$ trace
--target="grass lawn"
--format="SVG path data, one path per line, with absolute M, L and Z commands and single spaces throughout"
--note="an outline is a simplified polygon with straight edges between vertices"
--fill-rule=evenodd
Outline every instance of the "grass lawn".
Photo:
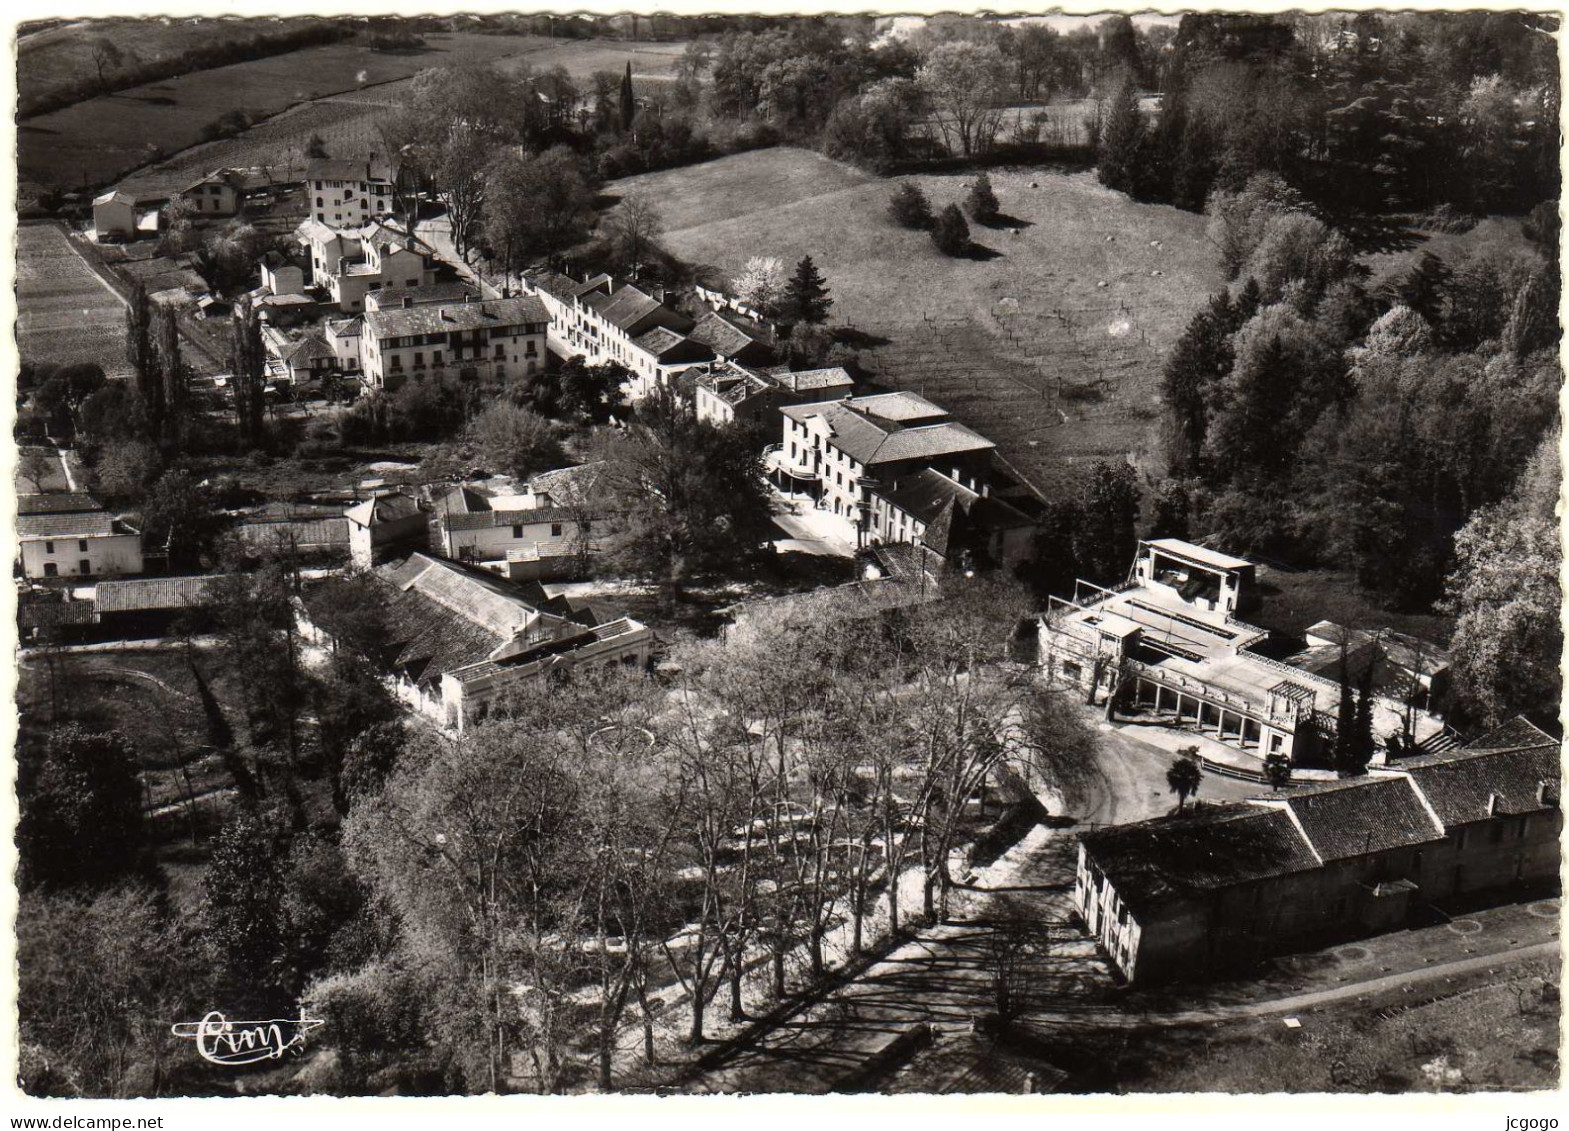
M 1432 253 L 1452 266 L 1469 254 L 1486 250 L 1526 255 L 1532 248 L 1522 233 L 1520 219 L 1516 217 L 1489 216 L 1467 232 L 1457 233 L 1412 229 L 1407 232 L 1400 248 L 1367 255 L 1362 259 L 1372 273 L 1368 284 L 1371 289 L 1411 266 L 1425 253 Z
M 17 235 L 17 342 L 23 361 L 56 363 L 97 362 L 110 377 L 130 375 L 124 347 L 124 307 L 114 292 L 88 266 L 73 247 L 69 238 L 53 224 L 30 224 L 19 227 Z
M 1224 282 L 1198 216 L 1165 206 L 1138 204 L 1099 185 L 1092 174 L 1021 168 L 990 173 L 1005 217 L 997 229 L 974 228 L 974 241 L 989 250 L 974 258 L 949 258 L 936 250 L 925 233 L 899 229 L 887 216 L 886 204 L 898 180 L 920 183 L 936 209 L 963 198 L 970 178 L 962 174 L 874 178 L 804 150 L 775 148 L 615 182 L 609 192 L 644 191 L 665 211 L 667 249 L 690 263 L 737 272 L 751 255 L 775 255 L 789 265 L 809 253 L 823 270 L 835 300 L 831 321 L 889 343 L 866 351 L 864 361 L 886 385 L 920 391 L 999 444 L 1000 455 L 1040 486 L 1050 482 L 1069 460 L 1146 454 L 1159 412 L 1156 383 L 1164 354 L 1198 306 Z
M 1328 570 L 1289 570 L 1259 566 L 1258 585 L 1263 604 L 1260 610 L 1247 616 L 1246 620 L 1299 638 L 1308 626 L 1325 619 L 1352 628 L 1372 629 L 1387 628 L 1407 633 L 1440 645 L 1446 645 L 1454 628 L 1454 619 L 1442 615 L 1401 613 L 1381 607 L 1375 595 L 1363 590 L 1352 572 Z

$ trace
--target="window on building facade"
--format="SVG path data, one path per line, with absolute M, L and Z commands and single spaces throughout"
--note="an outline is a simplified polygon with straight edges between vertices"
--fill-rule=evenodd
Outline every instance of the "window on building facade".
M 552 537 L 561 537 L 563 533 L 563 528 L 561 523 L 552 523 L 551 530 Z
M 54 553 L 54 541 L 45 541 L 45 552 L 49 554 Z
M 78 539 L 78 546 L 79 552 L 84 553 L 88 550 L 88 544 L 86 539 Z
M 89 575 L 91 572 L 91 562 L 87 559 L 82 559 L 79 564 L 79 571 L 81 575 Z
M 524 537 L 523 530 L 523 525 L 519 524 L 513 524 L 512 529 L 512 537 L 516 540 L 520 540 Z
M 418 351 L 414 353 L 414 363 L 415 367 L 422 367 L 424 364 L 424 355 L 422 351 Z

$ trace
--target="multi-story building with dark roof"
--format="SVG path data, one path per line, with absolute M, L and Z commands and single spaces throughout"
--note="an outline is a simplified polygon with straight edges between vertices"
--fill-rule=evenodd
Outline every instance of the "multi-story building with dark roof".
M 545 363 L 545 339 L 549 317 L 539 299 L 531 296 L 446 303 L 409 304 L 364 314 L 360 337 L 361 369 L 366 388 L 393 390 L 406 379 L 432 377 L 486 378 L 500 381 L 528 376 L 542 369 Z
M 1235 804 L 1203 806 L 1163 818 L 1081 834 L 1075 898 L 1078 911 L 1114 966 L 1130 981 L 1149 982 L 1225 973 L 1271 954 L 1329 941 L 1397 929 L 1428 904 L 1458 897 L 1556 884 L 1560 860 L 1560 742 L 1521 719 L 1461 747 L 1372 769 L 1367 776 L 1312 785 Z
M 688 337 L 695 321 L 664 302 L 662 292 L 654 292 L 603 273 L 581 282 L 553 272 L 529 280 L 530 289 L 549 312 L 551 349 L 564 357 L 581 356 L 588 364 L 617 363 L 631 371 L 630 394 L 637 398 L 669 383 L 673 374 L 686 366 L 713 358 L 711 348 Z
M 306 167 L 305 178 L 308 205 L 312 220 L 338 228 L 357 228 L 377 217 L 390 214 L 395 210 L 398 168 L 389 161 L 373 157 L 363 160 L 327 158 L 313 161 Z
M 955 561 L 966 551 L 981 551 L 998 562 L 1026 557 L 1032 522 L 1009 504 L 990 499 L 991 441 L 952 419 L 944 409 L 910 392 L 898 392 L 782 406 L 783 428 L 781 443 L 766 454 L 770 470 L 781 488 L 813 496 L 818 507 L 850 522 L 860 546 L 900 543 L 926 546 L 946 560 Z

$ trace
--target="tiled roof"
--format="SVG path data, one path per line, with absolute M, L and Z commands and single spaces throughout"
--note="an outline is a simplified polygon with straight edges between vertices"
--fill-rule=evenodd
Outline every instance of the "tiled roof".
M 471 284 L 462 280 L 450 280 L 415 286 L 385 287 L 378 291 L 370 292 L 366 297 L 368 302 L 373 301 L 379 309 L 391 309 L 400 306 L 405 298 L 416 305 L 446 302 L 462 301 L 465 296 L 471 296 L 471 300 L 479 297 L 479 291 Z
M 415 591 L 436 602 L 462 618 L 508 640 L 537 617 L 539 612 L 526 602 L 515 587 L 491 575 L 465 568 L 455 563 L 417 553 L 410 556 L 409 562 L 423 561 L 426 567 L 398 585 L 402 591 Z
M 595 281 L 579 282 L 563 274 L 552 272 L 546 272 L 529 280 L 531 286 L 538 290 L 543 290 L 564 303 L 570 303 L 573 298 L 594 289 Z
M 306 165 L 305 176 L 306 180 L 320 180 L 391 181 L 396 173 L 393 166 L 385 160 L 372 158 L 362 160 L 325 158 L 313 160 Z
M 507 326 L 545 325 L 550 320 L 541 300 L 533 296 L 478 302 L 431 304 L 366 313 L 365 318 L 366 329 L 379 340 L 420 334 L 443 333 Z
M 1502 750 L 1534 747 L 1551 744 L 1556 745 L 1558 740 L 1528 721 L 1524 716 L 1517 716 L 1465 744 L 1465 750 Z
M 848 388 L 854 385 L 853 379 L 844 367 L 830 367 L 780 374 L 776 378 L 784 388 L 797 393 L 817 392 L 832 389 Z
M 263 520 L 240 523 L 237 534 L 249 545 L 255 547 L 270 546 L 288 538 L 301 548 L 320 546 L 347 546 L 349 542 L 349 524 L 343 516 L 331 517 Z
M 1409 777 L 1445 825 L 1461 825 L 1486 819 L 1492 806 L 1498 814 L 1516 815 L 1556 808 L 1561 771 L 1559 746 L 1551 742 L 1545 745 L 1505 750 L 1454 750 L 1399 762 L 1398 772 Z M 1538 797 L 1543 782 L 1549 784 L 1548 798 Z
M 949 504 L 959 507 L 972 524 L 987 529 L 1005 529 L 1028 525 L 1031 521 L 1005 501 L 985 497 L 936 470 L 927 468 L 899 478 L 897 487 L 889 486 L 879 488 L 877 493 L 889 503 L 923 523 L 928 523 Z
M 737 357 L 749 349 L 766 350 L 766 345 L 750 334 L 716 312 L 710 311 L 701 316 L 688 334 L 689 338 L 709 347 L 717 354 L 727 357 Z
M 649 315 L 662 309 L 678 323 L 688 328 L 692 325 L 692 321 L 664 307 L 660 301 L 631 284 L 623 284 L 608 295 L 593 290 L 581 296 L 582 304 L 593 309 L 606 321 L 626 333 L 634 333 Z
M 1079 838 L 1093 864 L 1109 879 L 1121 900 L 1136 911 L 1168 899 L 1191 898 L 1236 884 L 1306 871 L 1320 866 L 1312 848 L 1285 810 L 1246 804 L 1205 806 L 1154 820 L 1082 833 Z
M 514 525 L 527 525 L 571 521 L 575 516 L 575 511 L 564 507 L 540 507 L 511 510 L 493 510 L 474 513 L 447 513 L 439 519 L 452 531 L 510 527 Z
M 1399 847 L 1408 847 L 1442 838 L 1445 830 L 1433 820 L 1410 781 L 1403 778 L 1368 777 L 1301 787 L 1293 790 L 1282 802 L 1291 809 L 1313 847 L 1325 861 L 1341 860 Z
M 28 493 L 17 496 L 18 514 L 23 516 L 76 513 L 101 510 L 101 504 L 89 494 L 80 492 L 52 492 L 48 493 Z
M 222 579 L 223 575 L 201 575 L 98 582 L 96 586 L 94 603 L 99 614 L 165 610 L 206 604 L 209 584 Z
M 603 461 L 591 461 L 584 464 L 542 472 L 532 477 L 527 483 L 531 494 L 548 496 L 554 505 L 582 505 L 602 499 L 607 493 L 603 481 L 607 467 Z
M 700 343 L 689 343 L 687 338 L 666 327 L 657 326 L 633 339 L 633 345 L 656 358 L 661 358 L 683 345 L 696 345 Z
M 114 517 L 101 510 L 66 513 L 19 515 L 17 521 L 17 534 L 20 539 L 46 539 L 109 535 L 115 533 Z
M 298 225 L 294 231 L 294 235 L 303 242 L 325 244 L 342 237 L 342 233 L 313 218 L 309 218 Z
M 944 420 L 933 423 L 917 422 L 946 415 L 932 403 L 912 394 L 887 394 L 870 397 L 845 399 L 782 407 L 782 413 L 801 424 L 814 416 L 821 417 L 834 433 L 829 442 L 864 466 L 918 459 L 934 459 L 952 455 L 991 450 L 995 445 L 964 425 Z
M 405 248 L 427 255 L 434 255 L 434 249 L 427 243 L 406 229 L 383 220 L 375 220 L 354 232 L 361 243 L 381 249 L 389 247 Z
M 323 358 L 331 359 L 337 357 L 334 351 L 317 333 L 309 333 L 301 338 L 281 345 L 278 352 L 281 359 L 294 364 L 304 364 L 314 359 Z
M 945 422 L 911 428 L 890 434 L 868 463 L 875 464 L 897 462 L 914 459 L 934 459 L 946 456 L 992 450 L 996 445 L 964 425 L 954 422 Z
M 388 494 L 369 499 L 348 509 L 344 514 L 347 519 L 361 526 L 368 526 L 377 522 L 391 522 L 412 517 L 420 511 L 417 502 L 408 496 L 400 494 Z
M 437 513 L 451 516 L 472 514 L 491 511 L 491 505 L 488 497 L 475 488 L 461 485 L 453 487 L 434 500 L 434 508 Z
M 612 620 L 589 626 L 561 637 L 543 641 L 522 651 L 498 660 L 489 660 L 452 672 L 455 677 L 465 683 L 507 671 L 525 667 L 568 655 L 593 644 L 649 634 L 648 627 L 626 615 Z

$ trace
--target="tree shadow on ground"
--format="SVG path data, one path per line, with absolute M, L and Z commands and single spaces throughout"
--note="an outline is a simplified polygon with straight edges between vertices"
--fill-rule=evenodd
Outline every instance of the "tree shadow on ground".
M 1335 215 L 1328 221 L 1345 236 L 1359 254 L 1385 254 L 1410 250 L 1428 239 L 1428 235 L 1415 229 L 1406 221 L 1389 217 L 1360 213 Z
M 989 220 L 984 221 L 976 220 L 977 225 L 994 231 L 1010 231 L 1016 233 L 1034 225 L 1034 221 L 1030 221 L 1005 213 L 1000 213 Z
M 889 344 L 891 339 L 883 336 L 867 332 L 854 327 L 843 326 L 834 328 L 832 332 L 834 341 L 854 348 L 874 348 Z
M 972 241 L 967 245 L 965 249 L 957 258 L 965 258 L 980 261 L 988 261 L 1003 257 L 1003 253 Z

